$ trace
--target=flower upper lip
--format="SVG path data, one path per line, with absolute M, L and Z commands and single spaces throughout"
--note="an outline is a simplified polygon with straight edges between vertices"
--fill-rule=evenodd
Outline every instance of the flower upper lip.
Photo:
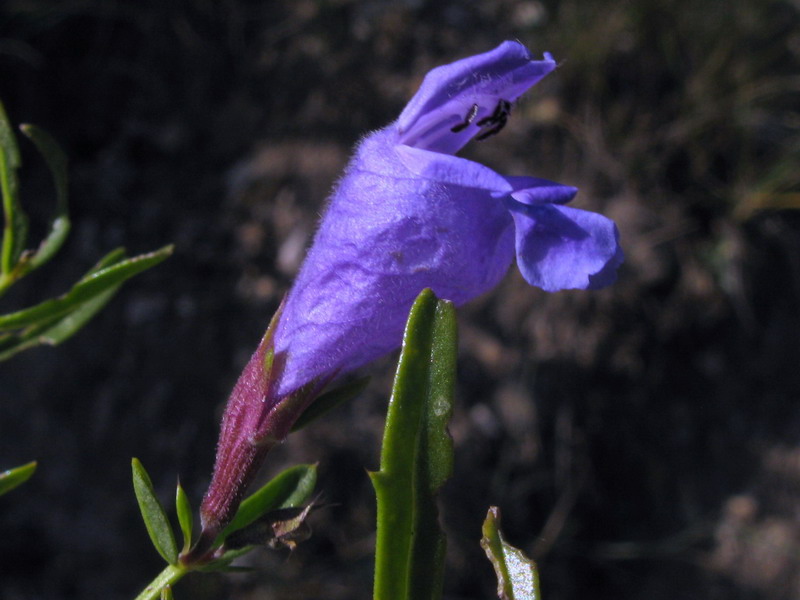
M 402 144 L 449 154 L 456 152 L 475 136 L 482 139 L 499 131 L 504 124 L 511 105 L 518 97 L 556 67 L 555 62 L 547 52 L 543 60 L 534 60 L 526 48 L 517 42 L 507 41 L 490 52 L 460 60 L 432 70 L 424 79 L 419 90 L 405 108 L 395 123 Z

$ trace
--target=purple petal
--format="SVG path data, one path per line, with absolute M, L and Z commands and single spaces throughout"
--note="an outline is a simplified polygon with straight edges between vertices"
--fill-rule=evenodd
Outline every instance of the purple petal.
M 510 200 L 508 204 L 516 226 L 516 245 L 518 266 L 527 282 L 548 291 L 556 291 L 566 289 L 594 289 L 612 283 L 616 277 L 616 268 L 622 263 L 623 254 L 618 242 L 618 232 L 614 222 L 599 214 L 559 205 L 526 205 Z
M 514 190 L 511 195 L 517 201 L 527 205 L 548 204 L 564 204 L 572 200 L 578 192 L 577 188 L 564 185 L 544 179 L 524 176 L 506 176 L 505 178 Z
M 500 175 L 488 167 L 463 158 L 402 145 L 396 148 L 396 153 L 400 161 L 410 174 L 419 179 L 434 182 L 443 185 L 452 185 L 484 190 L 497 197 L 501 197 L 511 193 L 513 189 L 507 178 Z
M 398 347 L 409 308 L 420 291 L 428 286 L 439 296 L 461 304 L 495 287 L 513 260 L 513 222 L 499 197 L 510 192 L 507 181 L 479 164 L 436 153 L 384 146 L 392 140 L 390 134 L 381 130 L 363 141 L 347 172 L 336 189 L 310 251 L 288 297 L 275 336 L 275 350 L 286 354 L 287 361 L 279 390 L 281 396 L 311 380 L 341 370 L 352 370 Z M 494 182 L 506 190 L 488 190 Z
M 542 61 L 533 60 L 528 50 L 517 42 L 506 41 L 491 51 L 457 61 L 430 71 L 418 91 L 401 114 L 395 125 L 400 137 L 399 143 L 450 154 L 455 153 L 482 130 L 481 121 L 491 117 L 500 106 L 501 100 L 511 104 L 523 93 L 555 68 L 557 63 L 547 53 Z M 466 121 L 470 121 L 459 131 L 452 131 Z
M 613 256 L 602 270 L 595 274 L 589 277 L 589 285 L 586 289 L 600 289 L 614 283 L 617 279 L 617 269 L 621 266 L 624 261 L 624 252 L 619 244 Z

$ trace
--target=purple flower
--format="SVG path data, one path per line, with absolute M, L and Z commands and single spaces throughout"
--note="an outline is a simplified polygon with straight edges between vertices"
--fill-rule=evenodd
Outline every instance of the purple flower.
M 484 166 L 452 155 L 472 139 L 484 139 L 501 131 L 517 98 L 557 66 L 550 56 L 534 61 L 524 45 L 507 41 L 491 51 L 431 70 L 396 122 L 363 138 L 334 192 L 311 249 L 275 323 L 240 378 L 225 413 L 214 477 L 202 509 L 205 530 L 218 531 L 230 517 L 244 488 L 270 446 L 285 437 L 294 421 L 331 378 L 364 365 L 400 345 L 406 316 L 416 296 L 427 286 L 438 296 L 460 305 L 490 290 L 499 282 L 515 258 L 526 281 L 547 291 L 597 288 L 612 283 L 623 259 L 614 222 L 600 215 L 564 206 L 575 196 L 577 189 L 537 178 L 503 176 Z
M 494 50 L 432 70 L 396 122 L 364 138 L 336 188 L 306 260 L 290 292 L 275 335 L 275 351 L 286 355 L 286 369 L 277 390 L 283 395 L 316 378 L 357 368 L 399 346 L 407 313 L 419 292 L 425 288 L 460 305 L 492 289 L 502 278 L 515 257 L 526 281 L 547 291 L 595 288 L 610 284 L 622 259 L 615 223 L 600 215 L 564 206 L 578 191 L 574 188 L 531 177 L 505 177 L 478 163 L 452 156 L 472 138 L 483 138 L 498 132 L 507 121 L 513 101 L 557 66 L 549 54 L 541 61 L 533 60 L 524 45 L 507 41 Z

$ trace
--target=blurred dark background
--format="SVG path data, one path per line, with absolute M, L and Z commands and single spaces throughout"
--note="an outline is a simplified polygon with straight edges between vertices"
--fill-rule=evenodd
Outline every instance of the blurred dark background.
M 140 457 L 167 502 L 179 475 L 196 504 L 208 483 L 222 404 L 298 267 L 329 189 L 361 133 L 392 121 L 432 66 L 493 48 L 504 39 L 519 39 L 537 54 L 550 50 L 561 66 L 520 103 L 503 135 L 467 148 L 465 154 L 507 174 L 533 174 L 580 187 L 577 204 L 617 219 L 628 259 L 615 286 L 600 292 L 545 293 L 528 287 L 513 271 L 499 289 L 460 311 L 461 353 L 458 409 L 451 428 L 457 446 L 456 473 L 443 495 L 443 514 L 450 535 L 446 599 L 494 598 L 494 573 L 477 545 L 488 504 L 501 506 L 508 539 L 539 560 L 545 599 L 800 599 L 800 211 L 800 4 L 795 0 L 492 0 L 117 1 L 5 0 L 0 6 L 0 95 L 13 122 L 36 122 L 60 140 L 71 160 L 72 236 L 61 255 L 1 300 L 0 313 L 61 293 L 100 256 L 118 244 L 140 253 L 174 241 L 176 256 L 134 281 L 80 334 L 59 348 L 35 349 L 0 365 L 0 469 L 39 459 L 39 471 L 26 486 L 0 499 L 0 599 L 131 598 L 162 567 L 139 519 L 130 483 L 130 457 Z M 178 598 L 293 599 L 370 597 L 375 504 L 364 469 L 374 469 L 392 369 L 389 359 L 377 367 L 368 393 L 293 438 L 271 456 L 264 476 L 300 461 L 319 461 L 325 507 L 313 515 L 314 536 L 293 552 L 256 551 L 251 575 L 190 577 L 175 590 Z M 22 199 L 41 232 L 55 201 L 46 169 L 30 145 L 23 141 Z

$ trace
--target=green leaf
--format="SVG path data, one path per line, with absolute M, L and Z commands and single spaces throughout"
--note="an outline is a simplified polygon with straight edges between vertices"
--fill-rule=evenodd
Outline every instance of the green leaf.
M 24 465 L 8 470 L 0 474 L 0 496 L 19 486 L 30 478 L 36 470 L 37 462 L 33 461 Z
M 74 306 L 65 314 L 58 314 L 51 318 L 45 318 L 19 331 L 4 334 L 0 332 L 0 361 L 5 360 L 24 350 L 41 345 L 58 345 L 76 333 L 108 303 L 123 284 L 117 284 L 89 300 Z M 125 259 L 124 249 L 118 248 L 101 259 L 81 280 L 85 280 L 112 265 L 117 264 Z
M 490 507 L 482 528 L 483 535 L 481 544 L 493 566 L 498 580 L 497 593 L 500 600 L 541 600 L 538 571 L 535 562 L 527 557 L 522 551 L 512 546 L 505 541 L 500 530 L 500 510 L 496 507 Z
M 173 600 L 174 598 L 172 591 L 172 587 L 168 585 L 163 587 L 160 592 L 160 596 L 161 600 Z
M 363 392 L 369 382 L 370 377 L 362 377 L 328 391 L 323 394 L 313 402 L 309 408 L 304 411 L 294 424 L 291 431 L 296 432 L 341 404 L 353 399 Z
M 183 550 L 185 552 L 189 550 L 191 546 L 193 523 L 193 518 L 191 505 L 187 495 L 179 482 L 176 489 L 176 511 L 178 518 L 184 541 Z
M 173 246 L 169 245 L 156 251 L 120 261 L 99 270 L 93 269 L 77 283 L 65 294 L 57 298 L 48 300 L 27 309 L 0 316 L 0 331 L 6 331 L 36 324 L 46 319 L 50 319 L 64 315 L 74 310 L 80 305 L 118 286 L 131 277 L 158 264 L 172 254 Z
M 445 538 L 438 521 L 437 495 L 440 488 L 452 472 L 453 458 L 452 442 L 446 428 L 452 412 L 457 350 L 457 331 L 454 307 L 450 302 L 438 300 L 430 290 L 424 290 L 412 306 L 406 328 L 384 432 L 380 471 L 370 474 L 376 492 L 378 513 L 374 598 L 378 600 L 424 600 L 441 598 Z
M 80 329 L 113 298 L 120 286 L 116 286 L 100 294 L 96 297 L 75 307 L 71 312 L 53 319 L 46 319 L 39 323 L 31 326 L 19 333 L 0 335 L 0 361 L 5 360 L 22 351 L 35 346 L 44 345 L 56 346 L 72 336 Z
M 16 172 L 22 164 L 16 138 L 1 102 L 0 103 L 0 191 L 2 195 L 4 219 L 2 246 L 0 252 L 0 294 L 10 285 L 10 274 L 22 254 L 27 237 L 28 227 L 28 219 L 21 207 L 19 200 L 19 184 Z
M 84 275 L 82 279 L 86 279 L 105 268 L 120 262 L 126 258 L 126 251 L 124 247 L 118 247 L 109 252 L 105 255 Z
M 9 166 L 13 169 L 18 169 L 21 165 L 21 158 L 15 134 L 6 113 L 2 102 L 0 100 L 0 147 L 5 153 Z
M 312 494 L 316 484 L 317 472 L 317 465 L 297 465 L 282 472 L 243 501 L 231 522 L 224 530 L 215 544 L 220 543 L 230 534 L 251 524 L 267 513 L 276 509 L 297 507 L 306 503 Z
M 51 222 L 48 234 L 35 252 L 23 251 L 27 236 L 28 220 L 21 207 L 19 200 L 19 185 L 16 171 L 21 165 L 19 151 L 13 131 L 0 104 L 0 185 L 2 189 L 5 223 L 2 251 L 2 276 L 0 276 L 0 295 L 4 292 L 12 283 L 50 260 L 64 243 L 70 228 L 67 203 L 68 192 L 67 161 L 65 154 L 49 134 L 32 125 L 21 125 L 22 132 L 32 140 L 43 156 L 53 176 L 56 190 L 57 206 L 56 214 Z
M 152 481 L 141 463 L 138 459 L 132 458 L 132 464 L 133 484 L 135 493 L 144 522 L 152 542 L 159 554 L 171 565 L 177 565 L 178 551 L 174 535 L 165 512 L 155 493 Z
M 44 131 L 33 125 L 26 124 L 20 127 L 23 133 L 34 142 L 48 166 L 53 177 L 56 191 L 57 205 L 56 213 L 50 225 L 50 231 L 27 263 L 26 271 L 33 270 L 41 266 L 51 259 L 63 245 L 71 226 L 68 214 L 68 176 L 66 155 L 54 139 Z

